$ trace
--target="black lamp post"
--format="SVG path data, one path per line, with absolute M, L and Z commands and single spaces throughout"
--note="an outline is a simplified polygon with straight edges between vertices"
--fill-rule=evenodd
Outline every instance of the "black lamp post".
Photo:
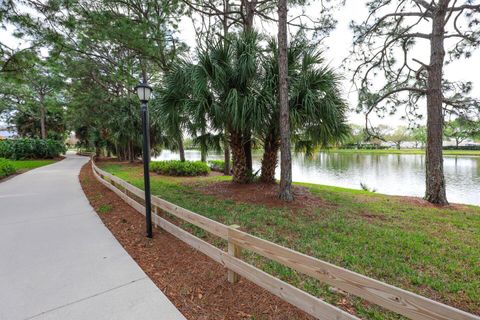
M 147 237 L 152 238 L 152 229 L 151 206 L 150 178 L 149 173 L 150 151 L 150 143 L 149 124 L 148 109 L 147 104 L 150 98 L 151 93 L 153 89 L 147 84 L 143 82 L 135 87 L 138 96 L 141 102 L 142 123 L 143 129 L 143 153 L 144 175 L 145 202 L 146 216 L 146 233 Z

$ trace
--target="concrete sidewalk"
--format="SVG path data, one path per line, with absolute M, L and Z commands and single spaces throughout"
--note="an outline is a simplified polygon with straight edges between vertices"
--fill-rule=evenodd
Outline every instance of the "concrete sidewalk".
M 22 174 L 0 184 L 0 320 L 33 319 L 87 319 L 91 320 L 108 319 L 166 319 L 170 320 L 185 319 L 174 306 L 137 265 L 103 224 L 85 197 L 78 180 L 80 168 L 89 160 L 85 157 L 70 155 L 63 161 Z

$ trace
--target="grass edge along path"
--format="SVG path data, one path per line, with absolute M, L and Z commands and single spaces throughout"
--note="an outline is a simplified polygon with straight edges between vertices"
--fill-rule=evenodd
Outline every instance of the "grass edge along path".
M 3 177 L 0 178 L 0 182 L 5 181 L 15 176 L 40 167 L 52 164 L 56 162 L 62 160 L 60 159 L 36 159 L 32 160 L 8 160 L 13 166 L 15 168 L 15 172 L 7 176 Z
M 266 205 L 248 203 L 252 200 L 232 199 L 206 194 L 202 191 L 215 189 L 222 183 L 229 185 L 228 177 L 178 178 L 152 175 L 152 192 L 169 201 L 225 224 L 239 224 L 243 230 L 279 244 L 388 283 L 417 293 L 475 314 L 480 314 L 480 207 L 458 205 L 442 208 L 434 207 L 417 198 L 387 196 L 357 190 L 308 184 L 303 184 L 313 196 L 320 199 L 313 208 L 270 207 Z M 336 305 L 346 304 L 355 309 L 360 317 L 368 319 L 401 319 L 395 314 L 383 312 L 380 308 L 368 305 L 364 301 L 334 292 L 328 287 L 278 264 L 251 254 L 246 256 L 249 262 L 280 278 Z M 100 163 L 102 168 L 141 188 L 142 181 L 141 166 L 113 163 Z M 191 231 L 218 246 L 225 245 L 214 238 L 210 238 L 206 233 L 185 224 Z
M 58 161 L 62 160 L 63 159 L 36 159 L 32 160 L 11 160 L 14 165 L 17 171 L 17 173 L 21 173 L 44 166 L 52 164 Z

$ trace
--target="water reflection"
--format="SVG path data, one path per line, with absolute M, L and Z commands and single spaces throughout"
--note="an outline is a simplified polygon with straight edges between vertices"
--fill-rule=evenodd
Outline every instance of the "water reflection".
M 314 183 L 359 189 L 361 182 L 376 190 L 380 193 L 398 195 L 423 196 L 425 180 L 425 155 L 401 155 L 397 154 L 387 155 L 352 154 L 318 152 L 311 158 L 306 158 L 300 154 L 294 154 L 292 166 L 294 181 Z M 446 156 L 444 160 L 444 168 L 447 185 L 447 196 L 450 202 L 473 204 L 480 205 L 480 157 L 456 156 Z M 194 150 L 190 150 L 185 152 L 187 160 L 200 160 L 200 153 Z M 178 154 L 164 150 L 158 159 L 178 159 Z M 260 167 L 261 153 L 254 153 L 254 169 L 256 170 Z M 211 154 L 208 159 L 223 159 L 223 154 Z M 277 178 L 279 178 L 279 170 L 277 170 Z

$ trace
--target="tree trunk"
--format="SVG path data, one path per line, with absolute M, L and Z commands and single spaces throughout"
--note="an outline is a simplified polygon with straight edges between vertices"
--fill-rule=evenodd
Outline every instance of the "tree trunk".
M 230 175 L 230 148 L 227 140 L 225 137 L 224 142 L 224 175 Z
M 45 139 L 47 138 L 46 127 L 46 113 L 44 99 L 44 95 L 42 94 L 40 94 L 40 119 L 41 135 L 41 139 Z
M 230 144 L 232 152 L 233 160 L 233 172 L 232 181 L 235 183 L 249 183 L 249 177 L 247 173 L 246 160 L 244 149 L 243 140 L 242 134 L 236 131 L 232 131 L 231 134 Z
M 279 89 L 280 123 L 281 157 L 281 174 L 279 198 L 286 201 L 293 201 L 293 195 L 291 190 L 292 178 L 292 165 L 291 160 L 290 137 L 289 109 L 288 100 L 288 85 L 287 78 L 288 72 L 287 49 L 287 0 L 278 0 L 278 45 L 279 83 Z
M 252 0 L 250 1 L 246 0 L 242 0 L 243 5 L 245 9 L 244 22 L 244 30 L 248 31 L 253 29 L 253 24 L 257 2 L 257 0 Z
M 205 137 L 206 137 L 206 132 L 205 128 L 202 128 L 201 132 L 202 136 L 202 140 L 200 146 L 201 156 L 201 160 L 202 162 L 206 162 L 207 161 L 207 157 L 208 147 Z
M 228 19 L 229 21 L 229 13 L 228 13 L 230 9 L 229 2 L 229 0 L 224 0 L 224 9 L 222 25 L 223 25 L 224 46 L 226 46 L 227 42 L 226 39 L 228 34 L 229 24 Z
M 180 159 L 181 162 L 185 162 L 186 161 L 185 157 L 185 153 L 183 139 L 181 136 L 178 139 L 178 144 Z
M 265 141 L 264 148 L 264 152 L 261 165 L 261 174 L 260 181 L 266 183 L 275 183 L 275 170 L 277 166 L 278 158 L 278 152 L 280 145 L 276 132 L 270 132 Z
M 246 159 L 246 164 L 247 172 L 252 173 L 253 171 L 252 152 L 251 133 L 252 132 L 249 132 L 244 134 L 244 141 L 245 139 L 244 146 L 244 151 Z
M 446 190 L 443 169 L 443 154 L 442 150 L 443 138 L 443 126 L 444 122 L 442 106 L 443 95 L 442 94 L 442 76 L 445 52 L 444 47 L 444 23 L 448 1 L 444 0 L 439 2 L 433 14 L 430 63 L 427 82 L 427 135 L 426 158 L 426 190 L 425 199 L 432 203 L 444 205 L 448 203 L 446 196 Z
M 134 150 L 132 141 L 130 139 L 129 144 L 129 162 L 134 162 Z

